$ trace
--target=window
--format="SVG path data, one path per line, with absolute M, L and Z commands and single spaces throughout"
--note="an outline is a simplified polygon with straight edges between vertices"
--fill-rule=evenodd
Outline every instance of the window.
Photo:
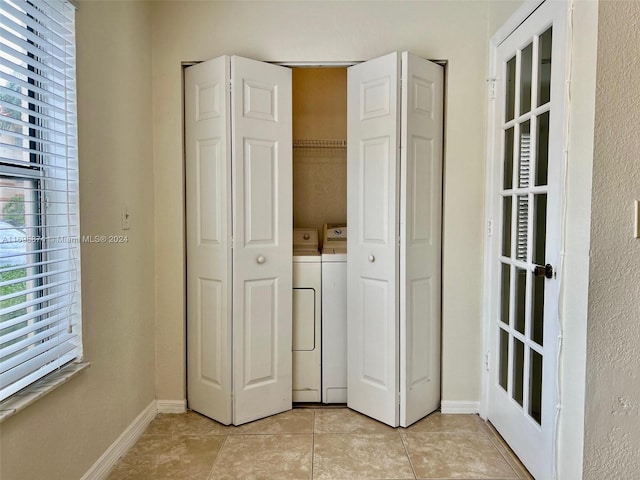
M 3 0 L 0 4 L 0 367 L 0 400 L 3 400 L 49 373 L 82 356 L 81 329 L 77 142 L 76 135 L 74 7 L 63 0 Z

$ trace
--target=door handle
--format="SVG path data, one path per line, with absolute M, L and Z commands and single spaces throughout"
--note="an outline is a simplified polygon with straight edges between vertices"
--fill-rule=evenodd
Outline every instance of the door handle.
M 547 264 L 544 266 L 536 265 L 534 268 L 533 272 L 535 276 L 540 277 L 544 276 L 545 278 L 549 279 L 553 278 L 554 270 L 552 265 L 551 264 Z
M 259 264 L 261 264 L 265 263 L 266 259 L 264 256 L 260 255 L 256 258 L 256 262 Z
M 372 263 L 375 262 L 375 256 L 373 255 L 369 255 L 368 257 L 368 261 Z

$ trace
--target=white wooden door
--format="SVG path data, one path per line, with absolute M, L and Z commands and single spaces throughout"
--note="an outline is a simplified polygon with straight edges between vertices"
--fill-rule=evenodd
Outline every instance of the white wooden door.
M 242 58 L 225 56 L 187 68 L 185 72 L 185 144 L 186 156 L 188 397 L 189 407 L 224 424 L 241 424 L 291 408 L 292 384 L 291 346 L 292 342 L 292 227 L 291 74 L 289 69 Z
M 440 407 L 441 337 L 441 251 L 442 191 L 443 91 L 443 67 L 404 51 L 402 55 L 402 100 L 400 182 L 400 266 L 399 285 L 400 333 L 400 426 L 408 426 Z
M 230 58 L 225 56 L 187 68 L 185 72 L 185 147 L 186 169 L 187 289 L 187 386 L 189 407 L 224 424 L 232 423 L 231 383 L 231 289 L 231 162 L 228 83 L 230 76 Z
M 399 205 L 397 195 L 399 179 L 400 105 L 399 90 L 400 54 L 393 53 L 388 55 L 353 66 L 348 69 L 348 137 L 347 148 L 348 202 L 347 223 L 349 228 L 347 270 L 348 300 L 348 407 L 396 427 L 399 420 L 399 360 L 398 349 L 399 333 L 398 310 L 398 219 Z
M 292 128 L 291 69 L 234 56 L 231 60 L 232 96 L 233 243 L 233 356 L 234 400 L 233 423 L 237 425 L 290 409 L 292 405 Z
M 348 77 L 348 275 L 348 406 L 392 426 L 407 426 L 437 409 L 440 405 L 441 253 L 443 99 L 443 67 L 405 52 L 391 54 L 349 68 Z
M 515 30 L 494 52 L 497 93 L 495 100 L 493 182 L 490 186 L 494 225 L 488 269 L 492 285 L 489 313 L 491 350 L 488 392 L 488 417 L 535 478 L 542 480 L 555 478 L 555 443 L 558 397 L 558 355 L 559 347 L 558 294 L 561 271 L 562 180 L 564 164 L 566 3 L 549 1 L 544 3 Z

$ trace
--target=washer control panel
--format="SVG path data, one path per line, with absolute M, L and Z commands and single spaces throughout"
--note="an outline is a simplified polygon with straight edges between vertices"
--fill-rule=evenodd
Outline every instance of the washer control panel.
M 346 252 L 347 244 L 347 226 L 343 224 L 325 224 L 323 227 L 323 253 L 333 253 Z M 335 252 L 328 252 L 329 249 L 333 249 Z

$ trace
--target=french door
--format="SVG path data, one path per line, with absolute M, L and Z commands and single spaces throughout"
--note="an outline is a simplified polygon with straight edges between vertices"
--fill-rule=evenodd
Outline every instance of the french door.
M 188 395 L 189 407 L 223 423 L 237 425 L 290 409 L 292 402 L 292 140 L 291 69 L 239 57 L 224 56 L 187 68 L 185 74 L 185 136 L 187 243 L 187 303 Z
M 438 408 L 440 403 L 440 301 L 441 279 L 440 257 L 442 196 L 442 146 L 443 72 L 440 66 L 405 52 L 391 54 L 350 67 L 348 71 L 348 222 L 349 227 L 347 271 L 348 297 L 348 406 L 392 426 L 407 426 Z
M 534 476 L 538 479 L 554 479 L 554 458 L 558 395 L 557 391 L 559 338 L 558 308 L 559 278 L 561 274 L 562 179 L 564 166 L 565 52 L 565 3 L 546 1 L 496 48 L 494 65 L 496 82 L 494 133 L 493 184 L 488 186 L 492 194 L 493 227 L 491 257 L 488 265 L 492 280 L 490 307 L 490 363 L 487 412 L 489 419 Z

